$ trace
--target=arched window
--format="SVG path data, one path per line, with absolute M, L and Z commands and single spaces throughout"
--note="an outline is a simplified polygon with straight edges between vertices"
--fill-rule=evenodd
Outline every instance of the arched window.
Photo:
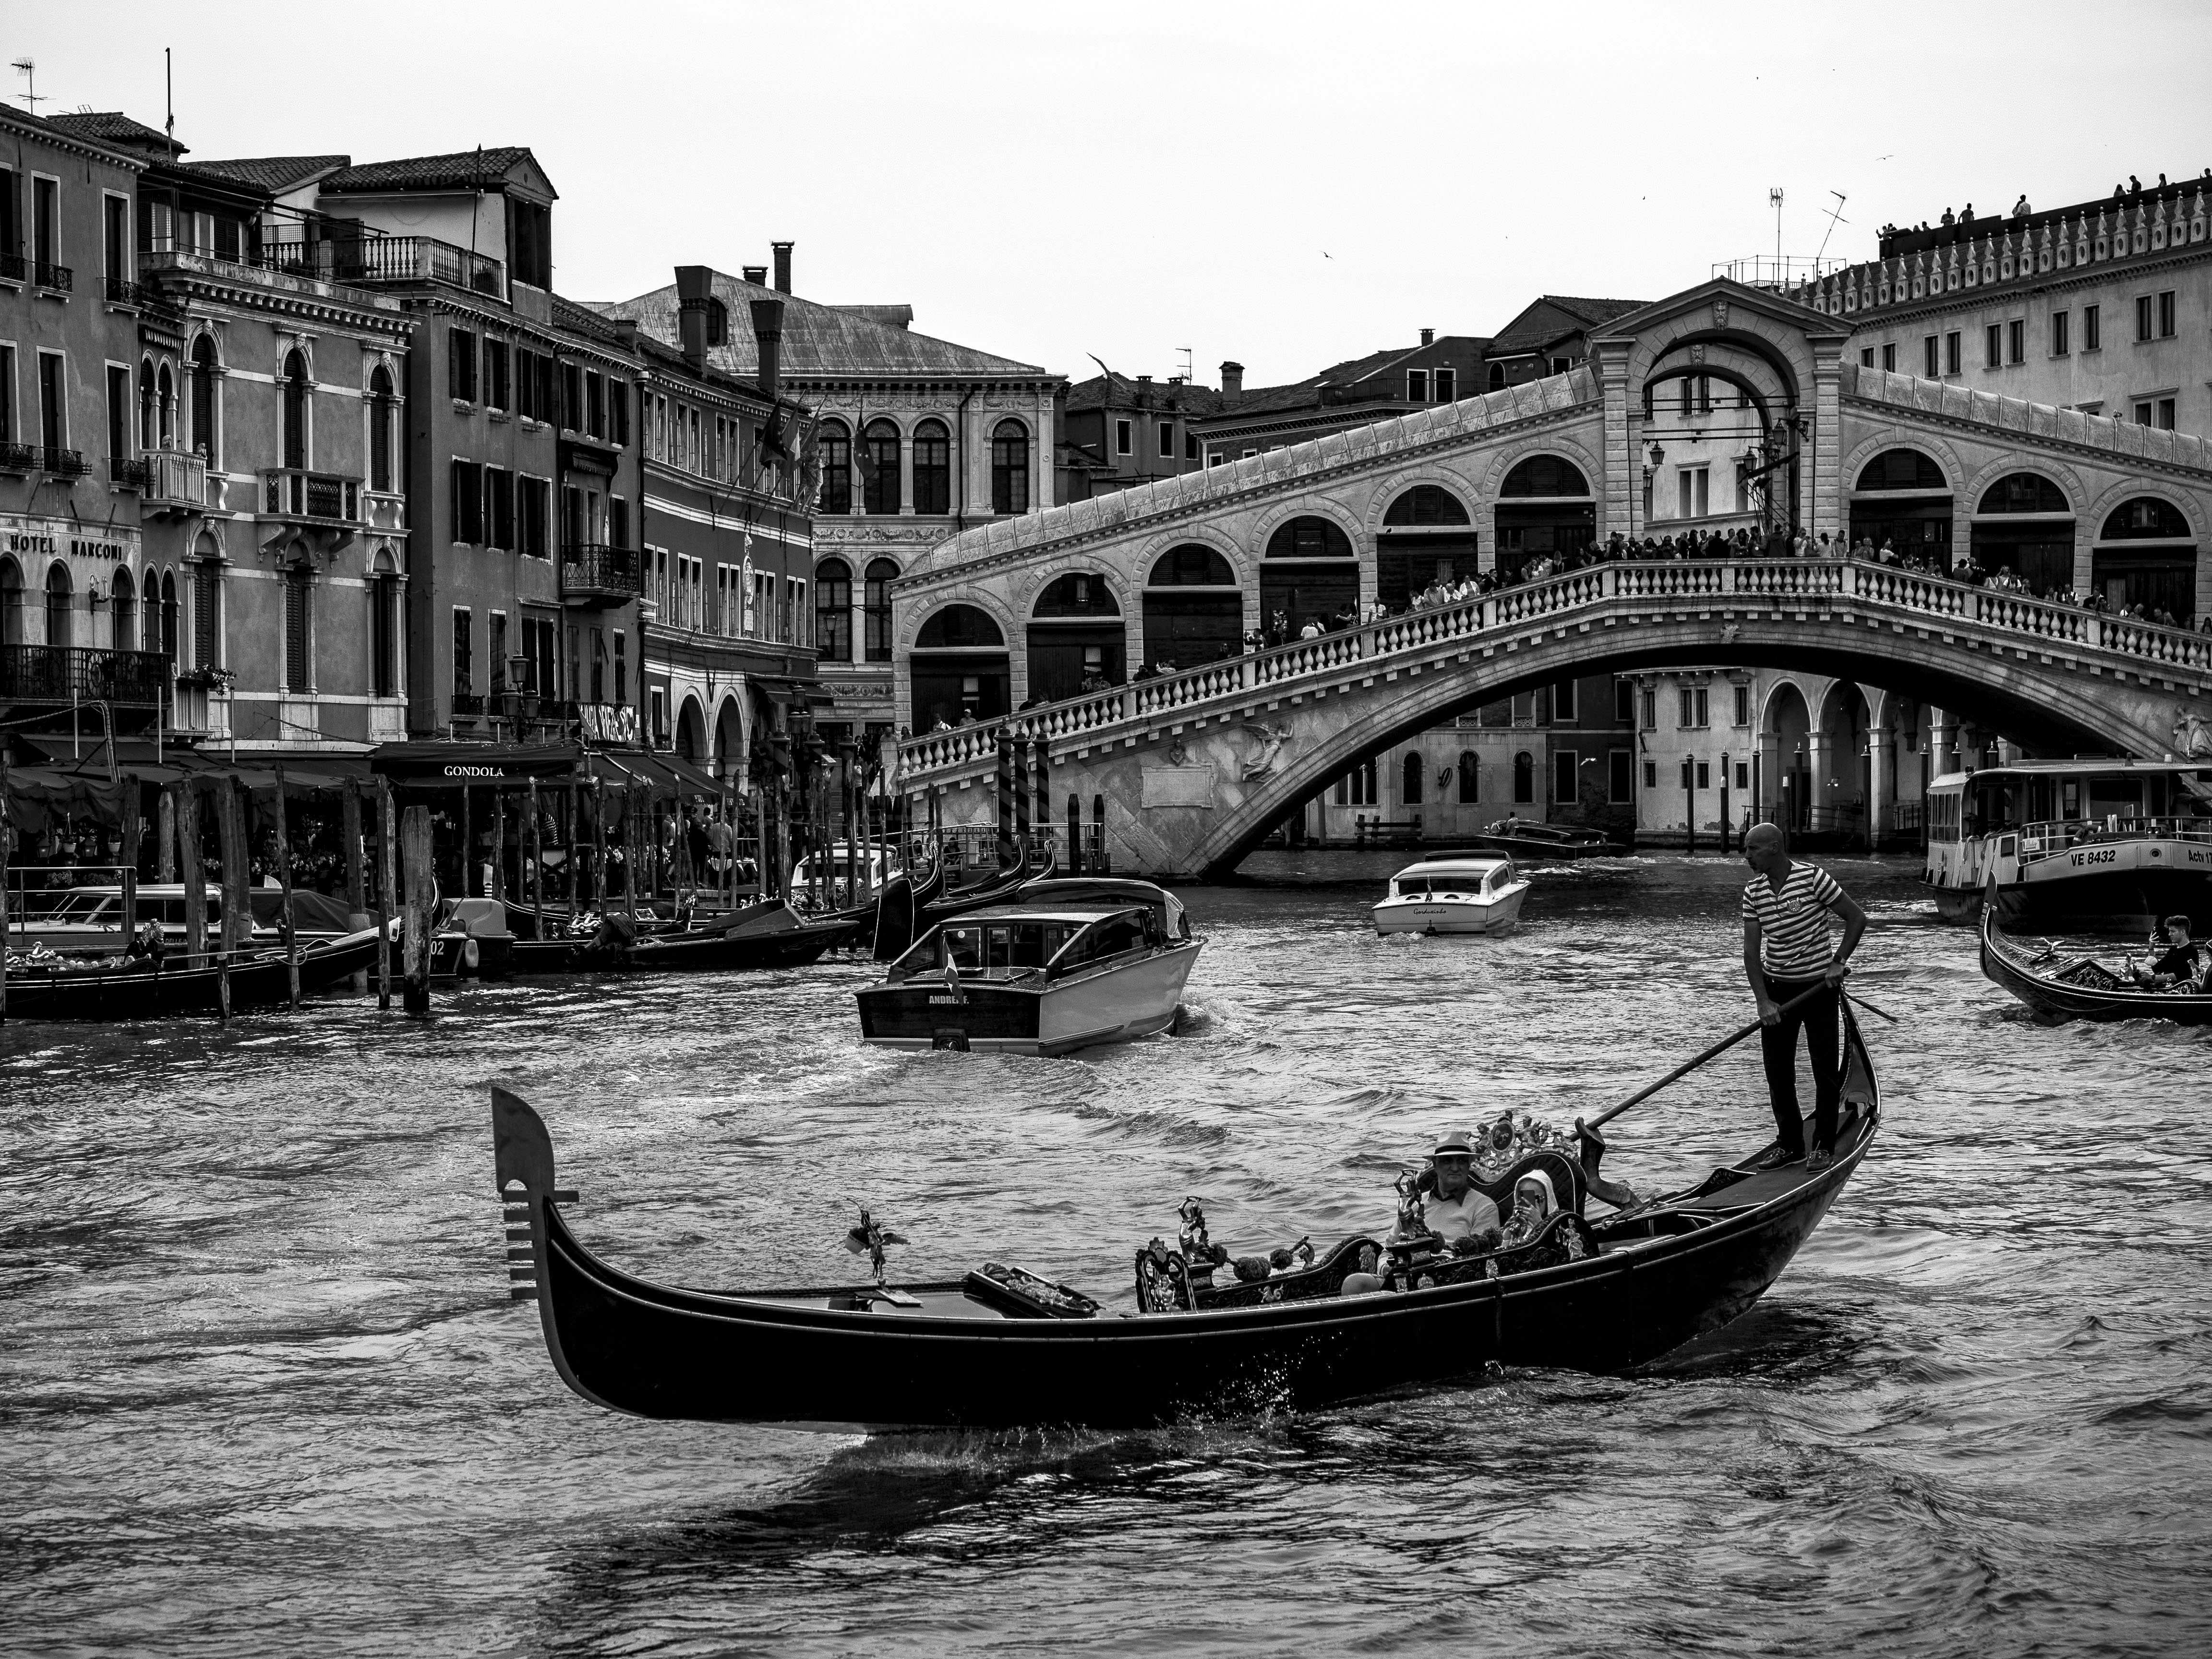
M 118 651 L 134 650 L 137 647 L 136 586 L 130 570 L 119 567 L 115 574 L 111 598 L 112 647 Z
M 913 442 L 914 503 L 916 514 L 943 514 L 951 512 L 951 485 L 949 429 L 943 422 L 933 418 L 921 421 L 915 429 Z
M 156 647 L 174 664 L 178 653 L 179 607 L 176 579 L 173 572 L 165 571 L 162 579 L 160 612 L 160 633 Z M 149 599 L 149 623 L 152 617 L 152 605 Z
M 174 379 L 170 363 L 164 359 L 157 372 L 157 434 L 160 449 L 169 450 L 175 448 L 177 406 Z
M 1422 754 L 1418 750 L 1407 753 L 1401 763 L 1401 800 L 1407 805 L 1419 805 L 1422 803 L 1425 767 Z
M 817 510 L 824 514 L 848 514 L 852 510 L 851 479 L 852 450 L 849 428 L 841 421 L 834 418 L 824 420 L 817 429 L 817 456 L 822 473 Z
M 1889 490 L 1942 490 L 1949 487 L 1942 468 L 1933 459 L 1917 450 L 1894 448 L 1878 453 L 1863 467 L 1856 487 L 1861 491 Z
M 916 641 L 917 649 L 972 649 L 1004 648 L 1004 635 L 997 623 L 979 607 L 955 603 L 934 613 L 923 623 Z
M 1353 558 L 1353 549 L 1346 532 L 1330 520 L 1315 516 L 1303 516 L 1288 520 L 1271 535 L 1264 556 L 1272 559 Z
M 398 647 L 400 630 L 398 582 L 390 554 L 378 554 L 370 589 L 371 690 L 379 698 L 399 696 Z M 526 643 L 533 636 L 526 631 Z
M 887 558 L 872 560 L 864 572 L 864 646 L 866 662 L 890 662 L 892 659 L 892 632 L 893 613 L 890 586 L 900 573 L 896 562 Z
M 191 429 L 188 436 L 191 446 L 213 463 L 217 458 L 216 428 L 216 386 L 218 376 L 216 348 L 210 337 L 204 333 L 196 337 L 191 350 L 189 376 Z
M 830 558 L 819 562 L 815 568 L 816 598 L 816 637 L 820 659 L 830 662 L 848 663 L 852 660 L 851 574 L 849 566 L 842 559 Z
M 1016 421 L 1004 420 L 994 428 L 992 443 L 992 509 L 995 514 L 1012 514 L 1028 512 L 1030 502 L 1029 436 L 1026 428 Z
M 71 615 L 71 586 L 67 566 L 56 562 L 50 568 L 46 581 L 46 644 L 55 647 L 68 647 L 75 644 Z
M 2191 534 L 2183 513 L 2172 504 L 2158 498 L 2140 497 L 2126 501 L 2106 518 L 2100 539 L 2106 541 L 2142 539 L 2187 539 Z
M 1158 558 L 1152 566 L 1147 585 L 1151 586 L 1236 586 L 1235 572 L 1223 556 L 1212 548 L 1199 544 L 1187 544 L 1171 549 Z
M 1103 577 L 1093 573 L 1066 573 L 1048 584 L 1039 595 L 1031 614 L 1039 617 L 1119 617 L 1119 605 Z
M 1513 800 L 1516 805 L 1534 803 L 1534 760 L 1531 751 L 1522 750 L 1516 754 L 1513 763 Z
M 1573 463 L 1558 456 L 1539 455 L 1526 458 L 1509 471 L 1498 491 L 1502 497 L 1559 497 L 1587 495 L 1591 494 L 1585 477 Z
M 1505 370 L 1503 363 L 1492 363 L 1488 370 L 1488 390 L 1494 391 L 1504 389 L 1506 384 Z
M 887 419 L 871 422 L 863 432 L 861 465 L 864 479 L 864 510 L 870 514 L 897 514 L 902 501 L 900 475 L 900 438 L 896 427 Z
M 154 362 L 149 357 L 142 360 L 139 375 L 139 447 L 142 453 L 150 452 L 155 448 L 157 428 Z
M 1984 493 L 1978 510 L 1984 514 L 2003 514 L 2067 513 L 2072 510 L 2065 495 L 2056 483 L 2037 473 L 2018 472 L 2002 477 Z
M 384 368 L 380 365 L 373 372 L 370 383 L 369 410 L 369 489 L 387 493 L 394 488 L 392 471 L 393 403 L 392 380 Z
M 1457 802 L 1461 805 L 1474 805 L 1480 801 L 1480 761 L 1474 751 L 1462 750 L 1458 757 L 1456 768 Z
M 1386 527 L 1432 527 L 1470 525 L 1472 520 L 1466 507 L 1449 492 L 1437 486 L 1424 483 L 1405 492 L 1394 500 L 1385 516 Z
M 304 357 L 295 349 L 286 356 L 282 379 L 283 417 L 283 467 L 289 469 L 304 469 L 308 464 L 308 382 Z
M 13 558 L 0 558 L 0 645 L 15 646 L 24 643 L 23 607 L 25 599 L 21 569 Z

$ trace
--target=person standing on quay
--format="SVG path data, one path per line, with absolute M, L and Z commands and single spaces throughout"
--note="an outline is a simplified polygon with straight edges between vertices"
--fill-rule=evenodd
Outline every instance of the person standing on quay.
M 1754 873 L 1741 896 L 1745 969 L 1762 1020 L 1761 1047 L 1778 1138 L 1755 1167 L 1772 1169 L 1806 1158 L 1802 1120 L 1797 1097 L 1796 1058 L 1800 1029 L 1815 1081 L 1814 1146 L 1807 1167 L 1818 1170 L 1831 1163 L 1838 1125 L 1841 1080 L 1839 1039 L 1841 982 L 1866 925 L 1865 913 L 1825 870 L 1790 859 L 1778 826 L 1765 822 L 1751 828 L 1744 842 L 1746 860 Z M 1831 913 L 1844 921 L 1841 946 L 1831 951 L 1827 923 Z M 1785 1014 L 1784 1006 L 1808 993 L 1818 993 Z

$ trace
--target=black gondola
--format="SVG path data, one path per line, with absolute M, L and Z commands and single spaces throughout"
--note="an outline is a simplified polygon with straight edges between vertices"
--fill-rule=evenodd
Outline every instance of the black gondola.
M 1488 852 L 1503 852 L 1533 861 L 1621 856 L 1630 849 L 1594 829 L 1507 819 L 1495 823 L 1471 839 L 1473 847 Z
M 876 921 L 872 940 L 875 961 L 890 962 L 904 954 L 919 935 L 918 916 L 943 894 L 946 880 L 946 870 L 941 853 L 933 860 L 927 873 L 918 880 L 902 872 L 888 880 L 878 896 Z
M 1847 1014 L 1845 1113 L 1832 1164 L 1755 1172 L 1748 1158 L 1662 1200 L 1592 1222 L 1580 1215 L 1581 1191 L 1523 1248 L 1460 1259 L 1415 1288 L 1345 1297 L 1344 1276 L 1370 1240 L 1348 1239 L 1305 1270 L 1215 1293 L 1162 1297 L 1163 1284 L 1190 1285 L 1182 1255 L 1155 1242 L 1137 1254 L 1140 1312 L 1115 1317 L 1082 1294 L 992 1262 L 956 1282 L 724 1292 L 663 1286 L 621 1273 L 591 1254 L 569 1230 L 546 1127 L 524 1101 L 495 1087 L 492 1110 L 497 1190 L 508 1207 L 511 1293 L 535 1300 L 555 1368 L 578 1395 L 610 1408 L 656 1419 L 874 1425 L 1143 1425 L 1200 1414 L 1319 1407 L 1398 1387 L 1467 1376 L 1491 1361 L 1608 1371 L 1639 1365 L 1737 1317 L 1775 1280 L 1869 1152 L 1880 1120 L 1879 1092 L 1863 1042 Z
M 781 900 L 767 900 L 716 920 L 713 925 L 678 933 L 621 937 L 605 927 L 596 937 L 515 941 L 512 950 L 513 973 L 526 974 L 642 971 L 660 972 L 744 970 L 799 966 L 812 963 L 851 936 L 854 925 L 850 921 L 802 919 Z
M 2031 952 L 1996 932 L 1995 906 L 1985 906 L 1982 915 L 1980 957 L 1984 975 L 2027 1006 L 2039 1022 L 2054 1024 L 2074 1020 L 2164 1019 L 2191 1025 L 2212 1024 L 2212 995 L 2145 989 L 2115 974 L 2086 953 L 2063 954 L 2046 942 L 2039 952 Z
M 107 965 L 87 970 L 14 969 L 8 972 L 6 1013 L 10 1019 L 127 1020 L 188 1012 L 213 1012 L 221 1007 L 221 971 L 216 966 L 125 969 L 118 956 Z M 320 991 L 374 965 L 380 933 L 373 928 L 301 948 L 299 973 L 301 994 Z M 286 1004 L 289 996 L 289 973 L 283 952 L 261 952 L 232 964 L 228 973 L 233 1011 Z

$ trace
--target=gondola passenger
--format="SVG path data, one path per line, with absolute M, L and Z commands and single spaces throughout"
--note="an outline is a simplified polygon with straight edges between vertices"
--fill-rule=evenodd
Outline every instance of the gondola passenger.
M 1422 1199 L 1422 1222 L 1454 1255 L 1470 1255 L 1498 1247 L 1504 1232 L 1497 1206 L 1473 1183 L 1474 1143 L 1465 1130 L 1449 1130 L 1440 1137 L 1432 1152 L 1427 1188 Z M 1343 1283 L 1342 1295 L 1367 1294 L 1385 1288 L 1380 1277 L 1370 1272 L 1349 1273 Z
M 1503 1230 L 1503 1244 L 1508 1248 L 1525 1243 L 1536 1236 L 1559 1207 L 1556 1194 L 1547 1174 L 1533 1170 L 1522 1175 L 1516 1183 L 1513 1210 Z
M 2188 915 L 2178 914 L 2166 917 L 2164 926 L 2168 949 L 2145 966 L 2130 969 L 2136 984 L 2147 989 L 2196 992 L 2204 988 L 2208 966 L 2212 964 L 2212 951 L 2191 940 L 2191 925 Z

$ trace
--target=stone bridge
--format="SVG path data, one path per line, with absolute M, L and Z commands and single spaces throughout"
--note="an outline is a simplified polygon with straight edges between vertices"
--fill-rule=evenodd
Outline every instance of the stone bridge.
M 1052 798 L 1103 801 L 1116 867 L 1185 878 L 1230 869 L 1279 821 L 1358 760 L 1468 708 L 1581 672 L 1720 662 L 1807 671 L 1905 691 L 2046 752 L 2212 753 L 2203 720 L 2212 684 L 2212 638 L 1863 562 L 1825 559 L 1612 563 L 1200 668 L 1027 710 L 998 723 L 965 726 L 903 745 L 904 789 L 937 793 L 945 823 L 990 823 L 999 732 L 1047 745 Z
M 1531 581 L 1541 557 L 1608 538 L 1728 528 L 1755 515 L 1838 539 L 1894 539 L 1936 570 L 1975 560 L 2051 591 L 2086 589 L 2202 616 L 2212 611 L 2212 442 L 1845 362 L 1844 324 L 1777 295 L 1717 279 L 1623 318 L 1567 373 L 1120 493 L 994 523 L 945 543 L 897 586 L 894 660 L 903 724 L 901 788 L 933 799 L 946 823 L 988 822 L 999 726 L 1048 744 L 1054 799 L 1103 806 L 1117 866 L 1183 876 L 1224 869 L 1352 765 L 1461 712 L 1572 674 L 1686 666 L 1809 671 L 1900 692 L 2037 752 L 2197 752 L 2212 637 L 1885 566 L 1834 558 L 1606 562 Z M 1285 611 L 1317 619 L 1355 603 L 1400 610 L 1430 579 L 1480 573 L 1512 583 L 1466 603 L 1412 612 L 1258 654 L 1235 655 L 1238 637 Z M 1166 657 L 1177 671 L 1085 696 L 1076 686 Z M 963 708 L 975 723 L 930 733 Z

